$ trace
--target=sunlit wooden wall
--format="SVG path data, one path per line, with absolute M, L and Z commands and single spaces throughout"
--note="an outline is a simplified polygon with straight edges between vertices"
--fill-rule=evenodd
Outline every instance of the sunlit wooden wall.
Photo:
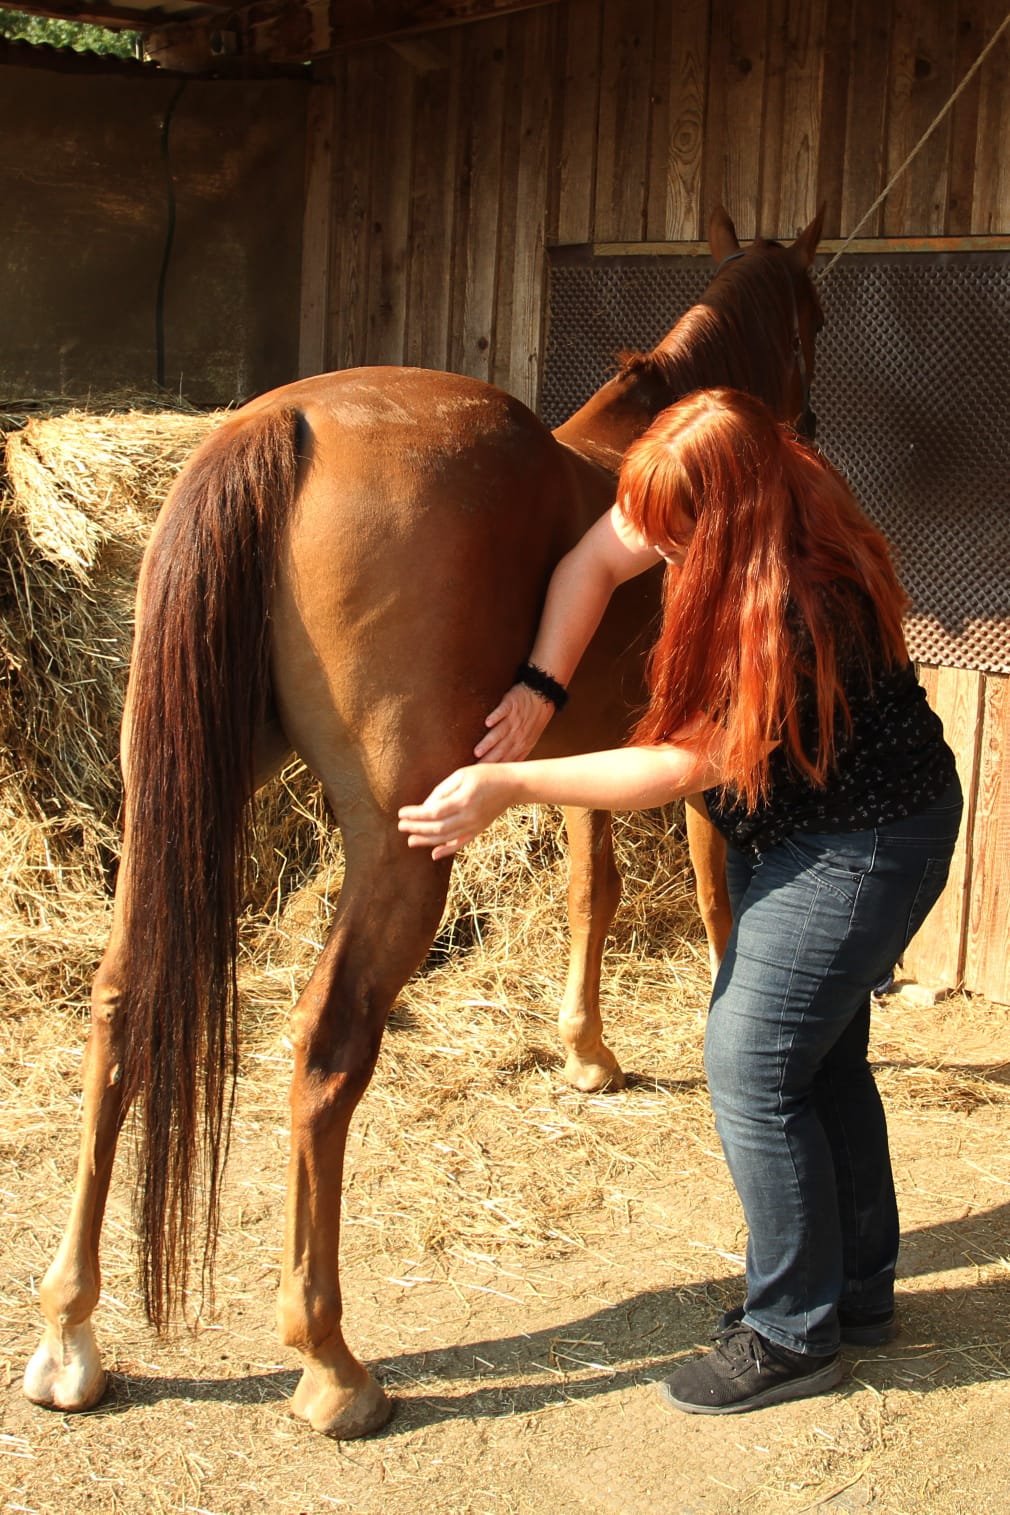
M 741 236 L 793 236 L 825 200 L 827 239 L 848 236 L 933 120 L 1005 16 L 1006 0 L 808 0 L 684 0 L 562 0 L 514 16 L 332 55 L 331 82 L 317 84 L 312 101 L 303 261 L 301 371 L 402 361 L 449 368 L 498 383 L 536 406 L 545 329 L 546 249 L 549 245 L 700 241 L 713 204 L 725 203 Z M 955 736 L 970 804 L 956 877 L 908 959 L 921 979 L 941 986 L 959 982 L 1010 1003 L 1010 867 L 1010 692 L 1003 678 L 931 669 L 927 681 Z M 1010 235 L 1010 43 L 1005 35 L 880 208 L 861 228 L 864 238 Z

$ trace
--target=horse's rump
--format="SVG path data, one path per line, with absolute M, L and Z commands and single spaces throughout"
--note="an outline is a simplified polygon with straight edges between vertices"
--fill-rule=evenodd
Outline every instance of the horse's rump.
M 312 442 L 312 458 L 283 547 L 274 610 L 274 682 L 278 714 L 292 745 L 333 791 L 340 791 L 340 772 L 365 749 L 375 800 L 390 810 L 429 787 L 455 764 L 469 760 L 487 711 L 503 692 L 531 644 L 550 573 L 559 558 L 612 498 L 612 491 L 515 399 L 479 381 L 425 370 L 365 369 L 321 377 L 310 399 L 305 385 L 298 385 Z

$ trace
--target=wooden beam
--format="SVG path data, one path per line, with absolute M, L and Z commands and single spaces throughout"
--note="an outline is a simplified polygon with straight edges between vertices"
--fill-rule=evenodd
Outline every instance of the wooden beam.
M 405 39 L 558 4 L 561 0 L 364 0 L 364 4 L 342 0 L 256 0 L 253 4 L 233 10 L 229 24 L 237 39 L 238 56 L 255 57 L 278 64 L 308 61 L 351 48 L 380 42 L 401 46 Z M 215 21 L 163 26 L 148 39 L 148 51 L 153 57 L 177 67 L 194 67 L 201 56 L 206 68 L 217 61 L 212 44 Z
M 328 0 L 327 7 L 334 34 L 351 42 L 385 41 L 394 36 L 415 35 L 454 26 L 498 18 L 508 14 L 555 4 L 559 0 Z M 289 8 L 292 0 L 265 0 L 262 4 L 250 6 L 250 10 L 275 11 L 280 12 Z
M 30 0 L 23 3 L 19 0 L 18 10 L 36 16 L 75 23 L 97 25 L 113 30 L 128 30 L 140 32 L 154 28 L 191 24 L 197 19 L 201 20 L 231 14 L 230 7 L 209 3 L 182 3 L 169 7 L 163 7 L 157 4 L 142 8 L 90 0 L 65 0 L 59 4 L 34 3 Z
M 415 35 L 559 3 L 559 0 L 318 0 L 314 6 L 305 0 L 270 0 L 254 5 L 223 5 L 210 0 L 183 0 L 166 8 L 158 4 L 123 5 L 111 0 L 57 0 L 57 4 L 28 0 L 17 7 L 26 13 L 54 19 L 148 32 L 179 26 L 185 27 L 226 16 L 231 18 L 231 25 L 242 31 L 263 27 L 273 20 L 282 32 L 288 28 L 284 18 L 303 9 L 314 8 L 326 13 L 332 38 L 324 50 Z

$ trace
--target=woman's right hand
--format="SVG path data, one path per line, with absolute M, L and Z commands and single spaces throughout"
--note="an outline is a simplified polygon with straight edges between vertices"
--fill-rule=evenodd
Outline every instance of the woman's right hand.
M 412 848 L 431 848 L 433 861 L 448 858 L 488 826 L 513 802 L 515 785 L 508 768 L 498 765 L 482 769 L 478 764 L 455 771 L 438 784 L 420 805 L 400 807 L 398 814 L 398 830 L 407 834 L 407 845 Z
M 536 745 L 554 713 L 554 706 L 524 684 L 517 684 L 512 686 L 485 721 L 488 731 L 474 749 L 474 754 L 480 762 L 517 762 L 526 758 Z

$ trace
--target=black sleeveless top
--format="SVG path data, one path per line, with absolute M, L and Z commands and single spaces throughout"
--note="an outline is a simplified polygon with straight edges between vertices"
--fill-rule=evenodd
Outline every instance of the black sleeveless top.
M 823 788 L 816 787 L 790 760 L 782 745 L 771 753 L 769 796 L 750 811 L 736 794 L 719 788 L 706 791 L 705 798 L 713 825 L 738 849 L 758 855 L 794 832 L 844 832 L 867 829 L 916 814 L 945 792 L 957 774 L 953 754 L 944 740 L 942 722 L 930 708 L 911 664 L 878 671 L 871 680 L 864 668 L 854 667 L 844 681 L 852 720 L 852 732 L 839 731 L 833 767 Z M 817 745 L 817 712 L 812 681 L 805 680 L 799 719 L 803 750 L 813 754 Z

